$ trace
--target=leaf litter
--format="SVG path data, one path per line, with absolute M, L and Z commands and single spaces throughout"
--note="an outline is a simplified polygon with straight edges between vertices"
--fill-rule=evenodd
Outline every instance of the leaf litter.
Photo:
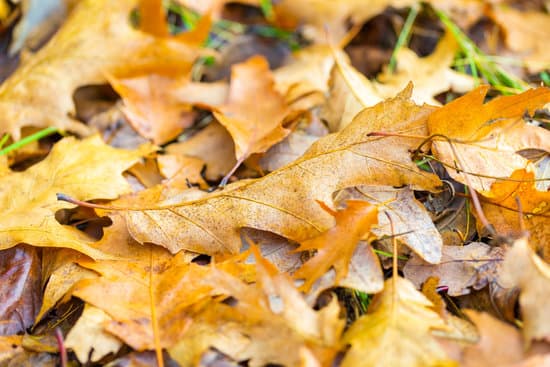
M 485 6 L 462 0 L 443 2 L 377 1 L 366 8 L 364 2 L 272 1 L 208 2 L 143 0 L 105 1 L 78 0 L 48 4 L 69 11 L 56 34 L 34 53 L 23 51 L 19 67 L 0 85 L 0 204 L 0 278 L 0 365 L 143 365 L 426 366 L 541 366 L 550 364 L 550 323 L 546 311 L 549 300 L 548 179 L 544 163 L 548 158 L 549 60 L 542 44 L 547 10 L 534 4 L 508 8 L 495 2 Z M 88 103 L 85 121 L 72 98 L 80 87 L 95 89 L 101 84 L 120 97 L 116 102 L 99 92 Z M 1 1 L 2 25 L 20 10 L 26 23 L 41 11 L 36 4 Z M 360 53 L 382 57 L 381 68 L 370 76 L 361 71 Z M 12 50 L 33 44 L 23 35 L 13 41 Z M 42 18 L 36 21 L 53 27 L 64 15 Z

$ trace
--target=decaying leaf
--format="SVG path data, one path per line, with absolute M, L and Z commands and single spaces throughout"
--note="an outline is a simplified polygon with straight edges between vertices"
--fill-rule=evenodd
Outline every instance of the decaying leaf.
M 91 246 L 93 241 L 74 227 L 59 224 L 55 217 L 56 212 L 61 209 L 73 207 L 74 205 L 56 200 L 56 194 L 60 192 L 81 200 L 89 200 L 102 198 L 113 199 L 119 195 L 130 191 L 130 187 L 121 174 L 145 155 L 153 151 L 152 146 L 143 146 L 140 150 L 130 151 L 112 148 L 104 144 L 97 135 L 81 141 L 69 137 L 57 143 L 48 156 L 41 162 L 22 172 L 12 172 L 0 178 L 0 202 L 4 211 L 0 223 L 0 248 L 4 249 L 13 247 L 19 243 L 27 243 L 34 246 L 71 248 L 94 258 L 106 257 L 105 253 Z
M 530 73 L 535 73 L 550 68 L 550 57 L 548 53 L 546 40 L 550 37 L 550 28 L 547 26 L 550 22 L 550 14 L 533 11 L 522 12 L 508 6 L 495 6 L 488 12 L 492 20 L 496 23 L 504 30 L 506 45 L 513 51 L 522 55 L 521 60 L 528 69 Z
M 403 278 L 399 277 L 394 279 L 388 279 L 385 283 L 384 291 L 376 295 L 368 313 L 357 320 L 344 335 L 343 343 L 351 345 L 344 358 L 342 366 L 431 366 L 455 366 L 429 331 L 436 329 L 446 329 L 445 323 L 438 314 L 430 309 L 432 305 L 428 299 L 414 288 L 413 284 Z
M 21 245 L 6 250 L 0 251 L 0 335 L 14 335 L 25 331 L 34 324 L 34 317 L 36 316 L 41 300 L 41 271 L 39 254 L 36 249 L 26 245 Z
M 532 115 L 535 110 L 550 102 L 550 89 L 546 88 L 532 89 L 518 95 L 498 97 L 485 104 L 483 102 L 489 87 L 482 86 L 447 104 L 430 115 L 428 123 L 430 135 L 438 134 L 450 138 L 451 142 L 436 136 L 432 146 L 436 157 L 444 163 L 451 177 L 464 184 L 471 185 L 476 191 L 489 191 L 492 183 L 498 178 L 509 177 L 514 170 L 530 168 L 530 162 L 515 152 L 525 149 L 536 149 L 550 151 L 550 132 L 540 127 L 526 124 L 522 118 L 525 114 Z
M 482 201 L 482 208 L 489 222 L 494 226 L 495 230 L 502 234 L 512 234 L 527 230 L 530 234 L 530 242 L 546 261 L 550 261 L 550 192 L 536 191 L 534 173 L 518 170 L 513 173 L 509 180 L 495 182 L 492 186 L 489 195 L 490 199 Z
M 471 293 L 471 288 L 478 290 L 493 282 L 498 282 L 498 272 L 504 257 L 504 252 L 502 248 L 494 247 L 493 248 L 483 243 L 476 242 L 463 246 L 443 246 L 441 261 L 437 264 L 430 264 L 415 255 L 408 261 L 403 270 L 405 277 L 413 283 L 418 288 L 431 276 L 435 276 L 439 278 L 440 285 L 448 286 L 448 294 L 452 296 L 459 296 Z
M 317 250 L 316 254 L 299 268 L 294 274 L 294 278 L 306 280 L 302 287 L 308 291 L 314 282 L 332 267 L 336 273 L 335 284 L 339 284 L 340 280 L 346 277 L 351 259 L 361 238 L 366 235 L 377 222 L 378 211 L 376 206 L 364 201 L 356 201 L 350 200 L 346 202 L 346 208 L 338 211 L 333 211 L 320 201 L 319 205 L 335 219 L 335 226 L 318 236 L 301 242 L 297 251 Z
M 245 62 L 232 67 L 230 90 L 227 103 L 219 108 L 219 112 L 214 112 L 214 116 L 230 133 L 235 143 L 235 153 L 238 165 L 253 153 L 261 153 L 265 151 L 288 135 L 290 131 L 282 127 L 282 122 L 288 111 L 282 95 L 275 90 L 273 78 L 269 70 L 269 64 L 263 57 L 255 56 Z
M 546 263 L 538 256 L 534 252 L 530 247 L 525 236 L 515 241 L 513 247 L 507 252 L 500 276 L 504 287 L 519 287 L 520 291 L 519 301 L 521 313 L 524 322 L 523 333 L 527 346 L 534 340 L 541 340 L 550 341 L 550 316 L 547 310 L 547 305 L 546 300 L 550 299 L 550 265 Z
M 240 227 L 250 227 L 273 232 L 295 241 L 302 241 L 317 235 L 332 225 L 333 218 L 327 213 L 320 210 L 316 200 L 331 204 L 333 191 L 362 184 L 408 185 L 426 190 L 436 190 L 441 183 L 435 175 L 419 170 L 409 157 L 409 149 L 416 147 L 418 143 L 417 139 L 401 137 L 368 137 L 369 131 L 406 131 L 413 134 L 425 134 L 425 122 L 428 115 L 433 111 L 432 107 L 414 105 L 409 99 L 411 90 L 407 89 L 395 98 L 384 102 L 362 112 L 341 132 L 319 139 L 303 156 L 287 166 L 260 179 L 237 182 L 218 192 L 206 195 L 202 199 L 186 202 L 159 203 L 158 207 L 147 209 L 133 208 L 127 211 L 129 230 L 138 241 L 155 243 L 166 247 L 172 252 L 184 249 L 209 254 L 236 253 L 241 245 L 239 231 Z

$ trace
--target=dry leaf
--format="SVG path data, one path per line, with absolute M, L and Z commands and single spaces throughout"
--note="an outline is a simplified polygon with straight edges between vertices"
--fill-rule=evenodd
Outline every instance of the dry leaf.
M 74 351 L 79 361 L 84 364 L 90 362 L 97 362 L 110 353 L 115 354 L 122 346 L 122 342 L 117 338 L 108 333 L 103 330 L 103 324 L 110 322 L 112 319 L 104 312 L 100 309 L 86 304 L 82 314 L 67 336 L 65 342 L 65 346 Z
M 504 256 L 503 249 L 496 247 L 491 247 L 483 243 L 475 242 L 465 246 L 443 246 L 441 262 L 437 264 L 430 264 L 415 255 L 408 261 L 403 270 L 405 277 L 413 283 L 418 289 L 431 275 L 440 278 L 440 285 L 444 285 L 448 287 L 448 294 L 452 296 L 459 296 L 471 293 L 471 288 L 478 290 L 483 288 L 489 284 L 498 281 L 497 275 Z
M 458 46 L 453 35 L 448 31 L 440 40 L 435 50 L 427 57 L 418 57 L 415 52 L 407 48 L 401 48 L 397 54 L 397 68 L 392 74 L 387 67 L 377 78 L 380 82 L 376 87 L 380 95 L 388 97 L 405 87 L 409 82 L 413 81 L 414 87 L 412 98 L 417 104 L 426 103 L 436 105 L 440 105 L 433 97 L 449 90 L 461 93 L 468 92 L 474 88 L 474 80 L 471 76 L 457 72 L 451 69 Z
M 336 273 L 335 284 L 338 285 L 340 280 L 346 277 L 351 259 L 360 240 L 370 231 L 372 226 L 376 224 L 378 211 L 376 206 L 364 201 L 356 201 L 350 200 L 346 202 L 346 208 L 338 211 L 333 211 L 324 204 L 319 201 L 320 207 L 335 218 L 335 225 L 318 236 L 301 242 L 299 248 L 295 251 L 304 251 L 317 250 L 315 255 L 301 266 L 293 275 L 297 279 L 304 279 L 303 289 L 308 291 L 315 282 L 332 267 Z
M 35 248 L 27 245 L 20 245 L 0 252 L 0 335 L 12 335 L 24 332 L 34 324 L 34 320 L 41 302 L 41 273 L 40 258 L 38 253 Z
M 214 181 L 218 180 L 228 172 L 236 165 L 236 161 L 234 153 L 234 144 L 227 130 L 217 122 L 213 121 L 207 126 L 185 141 L 171 144 L 166 147 L 166 152 L 172 154 L 199 158 L 206 163 L 205 177 L 209 180 Z
M 529 246 L 526 237 L 516 240 L 512 248 L 508 251 L 500 274 L 500 278 L 504 287 L 512 287 L 517 286 L 520 290 L 519 302 L 521 315 L 523 320 L 523 334 L 527 347 L 534 340 L 541 340 L 550 341 L 550 314 L 548 313 L 547 304 L 550 299 L 550 266 L 537 256 Z
M 249 227 L 274 232 L 295 241 L 302 241 L 317 235 L 332 225 L 332 217 L 320 209 L 316 201 L 331 203 L 333 192 L 343 188 L 363 184 L 384 184 L 396 186 L 409 185 L 415 189 L 436 190 L 441 183 L 435 175 L 419 170 L 409 157 L 409 150 L 417 146 L 417 139 L 400 137 L 369 137 L 368 132 L 384 130 L 417 134 L 425 134 L 425 120 L 434 109 L 428 106 L 418 107 L 408 100 L 412 90 L 408 89 L 396 97 L 365 110 L 341 132 L 319 139 L 302 157 L 285 167 L 257 180 L 243 180 L 228 186 L 224 190 L 210 194 L 199 200 L 176 203 L 173 199 L 163 208 L 160 202 L 157 209 L 143 210 L 135 209 L 127 212 L 130 232 L 138 241 L 156 243 L 176 252 L 183 248 L 196 252 L 209 254 L 238 252 L 241 243 L 239 235 L 240 228 Z
M 540 127 L 526 124 L 522 118 L 526 113 L 532 115 L 535 110 L 550 102 L 550 89 L 546 88 L 532 89 L 518 95 L 499 97 L 484 104 L 485 96 L 489 88 L 482 86 L 440 108 L 430 115 L 428 123 L 430 134 L 440 134 L 452 140 L 452 147 L 447 140 L 436 137 L 432 146 L 436 157 L 444 163 L 451 177 L 464 184 L 471 185 L 476 191 L 489 191 L 492 183 L 498 178 L 509 177 L 514 170 L 530 167 L 530 162 L 515 152 L 525 149 L 536 149 L 550 151 L 550 132 Z M 465 179 L 466 173 L 469 179 Z
M 502 28 L 505 34 L 505 41 L 507 46 L 518 55 L 519 58 L 531 73 L 536 73 L 550 68 L 550 57 L 547 50 L 547 41 L 550 37 L 550 30 L 548 26 L 550 23 L 550 16 L 546 13 L 531 11 L 522 12 L 508 6 L 494 6 L 488 13 L 492 20 Z
M 166 155 L 162 155 L 157 157 L 160 172 L 167 179 L 163 181 L 163 185 L 178 189 L 186 189 L 190 187 L 190 185 L 199 185 L 202 189 L 209 187 L 201 175 L 201 172 L 205 166 L 205 164 L 201 159 L 179 155 L 174 155 L 168 154 Z
M 519 233 L 524 230 L 530 231 L 530 242 L 546 261 L 550 261 L 550 192 L 537 191 L 535 185 L 534 174 L 523 170 L 518 170 L 513 173 L 509 181 L 502 181 L 496 182 L 492 185 L 488 200 L 482 201 L 482 207 L 487 219 L 499 234 L 508 234 Z
M 429 263 L 438 263 L 441 258 L 442 239 L 430 218 L 424 206 L 414 198 L 414 193 L 410 188 L 398 189 L 382 186 L 359 186 L 343 190 L 335 196 L 335 203 L 341 203 L 346 200 L 363 200 L 379 206 L 378 211 L 378 225 L 372 228 L 372 233 L 379 239 L 395 236 L 398 242 L 404 244 Z
M 104 144 L 97 135 L 81 141 L 71 138 L 66 138 L 56 144 L 48 156 L 42 161 L 22 172 L 13 172 L 0 178 L 0 199 L 4 214 L 0 220 L 0 248 L 4 249 L 12 247 L 20 243 L 27 243 L 34 246 L 70 248 L 83 253 L 93 258 L 105 257 L 105 252 L 91 246 L 93 241 L 82 232 L 73 227 L 59 224 L 54 216 L 59 209 L 72 208 L 74 205 L 56 200 L 56 194 L 60 192 L 80 200 L 105 199 L 114 199 L 119 195 L 130 191 L 129 185 L 123 177 L 122 172 L 134 164 L 143 156 L 153 151 L 152 146 L 143 146 L 140 150 L 130 151 L 112 148 Z
M 319 136 L 310 135 L 304 132 L 296 131 L 289 135 L 282 141 L 270 148 L 261 158 L 259 162 L 261 168 L 268 172 L 281 168 L 288 164 L 289 164 L 304 154 L 313 143 L 319 139 Z
M 355 366 L 419 366 L 455 366 L 430 333 L 433 329 L 446 329 L 445 323 L 438 314 L 430 309 L 432 305 L 428 299 L 414 288 L 413 284 L 403 278 L 399 277 L 394 279 L 388 279 L 385 283 L 384 291 L 376 295 L 369 309 L 369 313 L 361 317 L 348 329 L 343 338 L 343 343 L 351 345 L 342 362 L 342 367 Z
M 182 60 L 192 60 L 196 55 L 196 49 L 168 39 L 160 40 L 131 27 L 128 20 L 130 12 L 137 6 L 138 0 L 81 0 L 63 26 L 49 43 L 18 68 L 16 72 L 0 86 L 0 115 L 2 119 L 0 133 L 9 132 L 16 141 L 21 137 L 20 128 L 31 125 L 38 127 L 55 126 L 63 130 L 68 130 L 83 134 L 89 133 L 89 129 L 84 125 L 71 118 L 74 114 L 72 94 L 77 87 L 88 84 L 97 84 L 105 82 L 105 73 L 114 73 L 131 65 L 136 67 L 156 62 L 161 58 L 166 65 L 173 65 Z
M 290 131 L 281 126 L 284 118 L 289 113 L 283 98 L 274 88 L 273 77 L 269 71 L 269 65 L 266 59 L 256 55 L 245 62 L 232 66 L 229 96 L 227 103 L 219 108 L 219 112 L 214 112 L 214 116 L 230 133 L 235 143 L 235 155 L 237 159 L 237 165 L 254 153 L 261 153 L 265 151 L 288 135 Z

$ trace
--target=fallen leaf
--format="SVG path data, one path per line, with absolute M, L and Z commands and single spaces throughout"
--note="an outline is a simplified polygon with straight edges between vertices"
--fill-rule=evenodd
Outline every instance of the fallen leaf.
M 57 200 L 56 195 L 59 191 L 79 200 L 106 199 L 114 199 L 119 195 L 130 191 L 129 185 L 123 177 L 122 172 L 134 164 L 143 156 L 153 151 L 152 146 L 144 146 L 138 150 L 130 151 L 112 148 L 104 144 L 97 135 L 78 142 L 75 138 L 66 138 L 56 144 L 48 156 L 42 161 L 22 172 L 13 172 L 0 178 L 0 199 L 4 214 L 0 221 L 0 249 L 10 248 L 20 243 L 25 243 L 41 247 L 59 247 L 70 248 L 83 253 L 93 258 L 105 257 L 105 252 L 91 246 L 93 241 L 74 227 L 59 224 L 54 216 L 59 209 L 72 208 L 74 205 Z
M 530 73 L 536 73 L 544 70 L 550 68 L 550 58 L 548 54 L 545 40 L 550 37 L 550 31 L 547 26 L 550 22 L 550 15 L 541 12 L 531 11 L 520 11 L 508 6 L 495 6 L 489 9 L 488 14 L 494 22 L 500 26 L 504 32 L 506 45 L 517 55 L 519 60 L 526 66 Z
M 185 189 L 195 184 L 204 189 L 208 187 L 201 174 L 205 164 L 201 159 L 179 155 L 175 155 L 165 154 L 157 157 L 160 172 L 166 178 L 163 182 L 164 185 L 179 189 Z
M 378 224 L 371 229 L 372 233 L 380 240 L 386 237 L 392 238 L 395 236 L 398 242 L 404 244 L 429 263 L 437 263 L 441 260 L 442 239 L 423 205 L 414 198 L 414 193 L 410 188 L 398 189 L 382 186 L 359 186 L 340 191 L 335 197 L 335 203 L 342 203 L 347 200 L 362 200 L 378 206 Z
M 12 335 L 24 332 L 34 324 L 34 319 L 40 306 L 41 298 L 41 267 L 39 255 L 35 248 L 27 245 L 20 245 L 0 252 L 0 335 Z
M 105 82 L 105 73 L 113 73 L 131 66 L 137 67 L 157 62 L 160 57 L 166 65 L 173 65 L 184 60 L 193 59 L 196 55 L 196 49 L 170 39 L 159 39 L 138 30 L 132 28 L 128 20 L 130 12 L 137 6 L 139 0 L 122 0 L 113 2 L 108 0 L 81 0 L 63 26 L 49 42 L 49 43 L 18 68 L 16 72 L 0 86 L 0 114 L 2 118 L 0 133 L 9 132 L 16 141 L 20 139 L 22 126 L 33 126 L 38 127 L 55 126 L 62 130 L 69 130 L 81 134 L 89 134 L 89 129 L 84 125 L 71 118 L 74 114 L 72 95 L 77 87 L 89 84 L 99 84 Z
M 304 279 L 303 290 L 308 291 L 315 282 L 319 278 L 332 267 L 336 273 L 335 284 L 339 284 L 340 280 L 346 277 L 351 259 L 361 238 L 371 231 L 371 227 L 377 223 L 378 211 L 376 206 L 364 201 L 358 201 L 348 200 L 346 204 L 346 208 L 335 212 L 319 201 L 320 207 L 335 218 L 335 225 L 318 236 L 301 242 L 299 248 L 295 251 L 304 251 L 317 250 L 314 256 L 302 265 L 293 275 L 297 279 Z
M 464 246 L 443 246 L 441 261 L 437 264 L 431 264 L 425 261 L 418 256 L 414 255 L 408 261 L 403 270 L 405 277 L 410 281 L 418 288 L 431 276 L 439 277 L 439 284 L 448 287 L 448 294 L 451 296 L 458 296 L 471 293 L 471 289 L 478 290 L 483 288 L 491 283 L 498 282 L 498 272 L 504 257 L 504 253 L 503 249 L 496 247 L 492 247 L 480 242 L 475 242 Z
M 97 362 L 110 353 L 115 354 L 122 346 L 122 342 L 117 338 L 107 333 L 103 329 L 103 324 L 113 320 L 102 310 L 86 304 L 82 314 L 67 336 L 65 341 L 65 345 L 68 349 L 72 349 L 81 363 Z
M 23 352 L 22 341 L 23 335 L 11 335 L 9 336 L 0 336 L 0 363 L 4 364 L 5 363 L 10 361 L 14 359 L 14 356 Z
M 387 68 L 376 77 L 380 83 L 376 85 L 379 94 L 385 97 L 389 97 L 406 86 L 411 80 L 414 85 L 412 100 L 419 104 L 426 103 L 436 105 L 441 104 L 433 97 L 450 90 L 460 93 L 466 93 L 474 88 L 474 80 L 471 76 L 455 71 L 451 68 L 458 46 L 453 35 L 448 31 L 440 40 L 435 49 L 431 54 L 425 57 L 418 57 L 414 51 L 406 47 L 399 49 L 396 56 L 397 64 L 396 70 L 392 72 Z
M 550 89 L 546 88 L 532 89 L 518 95 L 498 97 L 485 104 L 483 102 L 489 87 L 482 86 L 447 104 L 430 115 L 428 122 L 430 135 L 438 134 L 451 139 L 452 145 L 447 140 L 435 137 L 432 147 L 434 154 L 446 167 L 451 177 L 464 184 L 471 185 L 471 188 L 481 192 L 488 191 L 497 178 L 509 177 L 514 170 L 531 167 L 530 162 L 516 152 L 525 149 L 536 149 L 550 151 L 550 132 L 540 127 L 526 124 L 522 118 L 526 113 L 530 115 L 550 101 Z
M 242 63 L 236 65 L 232 67 L 229 95 L 228 102 L 213 113 L 216 118 L 230 133 L 235 143 L 235 155 L 237 159 L 237 166 L 254 153 L 261 153 L 265 151 L 288 135 L 290 131 L 282 127 L 283 118 L 289 113 L 283 98 L 274 88 L 274 83 L 266 58 L 255 56 Z
M 499 234 L 508 234 L 519 233 L 524 230 L 530 231 L 530 242 L 546 261 L 550 261 L 550 192 L 538 191 L 535 186 L 534 173 L 523 170 L 518 170 L 513 173 L 509 180 L 497 181 L 492 185 L 490 193 L 488 193 L 489 199 L 482 201 L 482 208 L 488 220 Z
M 550 323 L 549 316 L 546 305 L 546 300 L 550 299 L 550 266 L 537 256 L 529 246 L 527 238 L 523 237 L 515 241 L 512 248 L 507 253 L 500 274 L 500 278 L 504 287 L 512 287 L 517 286 L 520 290 L 519 302 L 521 315 L 523 320 L 523 334 L 526 346 L 530 345 L 531 341 L 536 340 L 541 340 L 550 341 Z
M 345 355 L 342 363 L 342 367 L 355 366 L 450 366 L 457 365 L 449 359 L 434 337 L 430 334 L 431 330 L 446 328 L 445 324 L 438 314 L 430 309 L 432 305 L 428 299 L 414 288 L 413 284 L 402 277 L 386 280 L 383 292 L 377 294 L 367 314 L 361 317 L 348 329 L 343 338 L 342 343 L 352 345 Z
M 281 168 L 288 164 L 289 164 L 304 154 L 307 150 L 320 137 L 304 133 L 306 132 L 295 131 L 280 142 L 271 147 L 260 159 L 259 164 L 262 169 L 268 172 Z
M 228 172 L 236 165 L 236 161 L 234 151 L 234 145 L 230 135 L 224 127 L 217 122 L 215 120 L 191 137 L 184 141 L 170 144 L 165 148 L 167 153 L 175 155 L 180 155 L 198 158 L 206 163 L 205 177 L 209 180 L 214 181 L 218 180 Z
M 409 149 L 417 147 L 417 139 L 401 137 L 369 137 L 367 132 L 386 130 L 425 134 L 425 120 L 434 108 L 417 106 L 408 100 L 411 90 L 407 89 L 401 95 L 363 111 L 341 132 L 321 138 L 300 158 L 291 164 L 260 179 L 252 180 L 243 180 L 228 186 L 224 190 L 207 195 L 201 199 L 189 202 L 177 202 L 172 200 L 163 207 L 162 201 L 157 207 L 144 210 L 135 207 L 126 212 L 130 231 L 138 241 L 159 244 L 174 252 L 184 249 L 206 254 L 237 253 L 241 244 L 239 233 L 240 228 L 249 227 L 273 232 L 298 242 L 316 236 L 331 226 L 333 219 L 329 214 L 319 209 L 316 200 L 331 204 L 333 191 L 361 184 L 411 185 L 412 189 L 436 190 L 441 183 L 435 175 L 419 170 L 409 157 Z

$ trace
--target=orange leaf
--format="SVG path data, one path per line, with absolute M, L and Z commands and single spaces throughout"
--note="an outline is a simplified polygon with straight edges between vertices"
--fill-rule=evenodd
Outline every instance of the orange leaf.
M 444 135 L 452 140 L 452 148 L 447 140 L 436 137 L 433 143 L 433 149 L 437 158 L 442 160 L 451 176 L 462 183 L 467 183 L 466 174 L 474 189 L 478 191 L 488 191 L 495 178 L 510 176 L 514 170 L 529 167 L 529 161 L 515 152 L 525 149 L 536 149 L 550 151 L 550 132 L 540 127 L 526 124 L 522 118 L 526 113 L 530 115 L 550 101 L 550 89 L 546 88 L 532 89 L 518 95 L 498 97 L 485 104 L 483 102 L 489 87 L 482 86 L 447 104 L 430 115 L 428 122 L 430 134 Z
M 153 35 L 159 37 L 167 37 L 169 33 L 168 27 L 166 21 L 166 15 L 162 4 L 163 0 L 140 0 L 139 3 L 140 29 Z
M 300 247 L 296 251 L 303 251 L 315 249 L 318 251 L 313 258 L 309 260 L 299 269 L 294 273 L 294 277 L 298 279 L 305 279 L 304 289 L 308 290 L 314 282 L 332 267 L 334 267 L 336 274 L 335 284 L 347 275 L 348 267 L 356 246 L 361 239 L 371 228 L 371 226 L 377 223 L 378 210 L 376 206 L 364 201 L 355 201 L 349 200 L 346 209 L 334 212 L 321 202 L 318 203 L 322 208 L 328 212 L 334 217 L 336 222 L 335 226 L 318 236 L 308 240 L 301 242 Z
M 273 78 L 267 60 L 260 56 L 254 56 L 245 62 L 232 67 L 231 80 L 228 103 L 220 107 L 218 112 L 213 113 L 219 122 L 229 131 L 235 143 L 235 151 L 236 157 L 240 163 L 253 153 L 260 153 L 265 151 L 288 135 L 290 131 L 280 126 L 288 112 L 283 96 L 275 90 Z

